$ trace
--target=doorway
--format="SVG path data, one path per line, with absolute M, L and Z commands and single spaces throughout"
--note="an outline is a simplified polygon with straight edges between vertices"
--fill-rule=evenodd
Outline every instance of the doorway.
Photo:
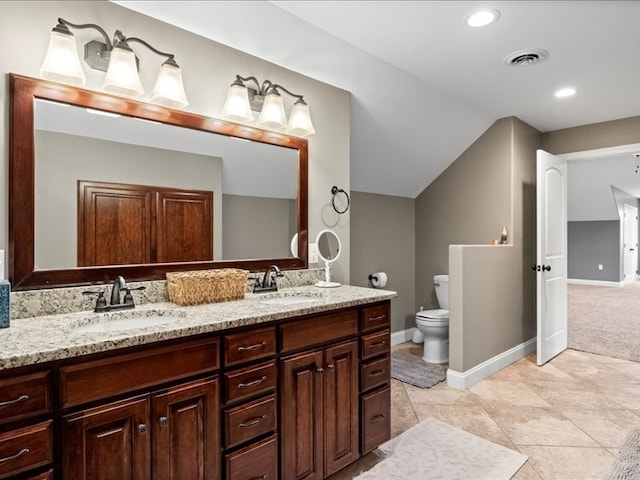
M 623 235 L 624 279 L 624 283 L 632 282 L 637 279 L 638 263 L 638 208 L 624 203 Z

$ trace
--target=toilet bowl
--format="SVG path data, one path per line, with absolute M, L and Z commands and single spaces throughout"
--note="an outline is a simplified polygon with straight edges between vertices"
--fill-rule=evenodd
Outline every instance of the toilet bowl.
M 449 359 L 449 319 L 448 286 L 449 280 L 448 275 L 436 275 L 434 278 L 434 284 L 438 301 L 441 308 L 437 309 L 421 311 L 416 314 L 416 326 L 424 338 L 423 361 L 436 364 L 448 363 Z M 421 337 L 418 335 L 413 338 Z

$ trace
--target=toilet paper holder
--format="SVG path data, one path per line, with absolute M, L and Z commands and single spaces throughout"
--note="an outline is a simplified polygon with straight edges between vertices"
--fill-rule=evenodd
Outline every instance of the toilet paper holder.
M 387 282 L 387 274 L 384 272 L 375 272 L 377 273 L 370 274 L 368 277 L 369 280 L 375 288 L 382 288 L 386 286 Z

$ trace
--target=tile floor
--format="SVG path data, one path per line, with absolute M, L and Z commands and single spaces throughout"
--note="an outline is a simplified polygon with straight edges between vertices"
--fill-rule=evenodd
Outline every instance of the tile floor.
M 429 389 L 422 389 L 392 379 L 392 436 L 395 436 L 428 417 L 432 417 L 527 455 L 529 459 L 513 478 L 517 480 L 571 480 L 604 479 L 628 431 L 634 427 L 640 427 L 640 363 L 572 350 L 567 350 L 542 367 L 535 365 L 535 353 L 522 359 L 465 391 L 450 388 L 443 382 Z M 372 453 L 331 477 L 331 480 L 347 480 L 372 467 L 379 459 Z M 407 342 L 392 349 L 406 349 L 420 357 L 422 346 Z

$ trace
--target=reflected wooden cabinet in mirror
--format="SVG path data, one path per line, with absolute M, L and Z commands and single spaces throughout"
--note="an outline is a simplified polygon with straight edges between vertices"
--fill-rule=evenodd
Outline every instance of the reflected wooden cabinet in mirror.
M 253 271 L 264 270 L 274 263 L 285 269 L 307 268 L 308 222 L 308 140 L 98 92 L 9 73 L 10 86 L 9 163 L 9 277 L 14 290 L 108 283 L 119 274 L 132 281 L 165 279 L 165 272 L 217 268 L 241 268 Z M 106 230 L 103 236 L 87 235 L 86 202 L 80 197 L 78 186 L 82 181 L 148 187 L 157 192 L 181 192 L 179 202 L 173 193 L 167 197 L 152 193 L 147 203 L 141 196 L 98 197 L 108 204 L 92 205 L 94 217 L 121 213 L 132 205 L 139 205 L 125 221 L 101 218 L 100 225 L 146 225 L 136 238 L 149 254 L 118 255 L 116 249 L 131 249 L 131 237 L 114 230 Z M 100 259 L 125 259 L 112 261 L 93 260 L 97 240 L 102 240 Z M 296 256 L 288 250 L 294 234 L 300 239 Z M 180 214 L 191 222 L 188 227 L 180 226 Z M 186 245 L 193 240 L 199 245 Z

